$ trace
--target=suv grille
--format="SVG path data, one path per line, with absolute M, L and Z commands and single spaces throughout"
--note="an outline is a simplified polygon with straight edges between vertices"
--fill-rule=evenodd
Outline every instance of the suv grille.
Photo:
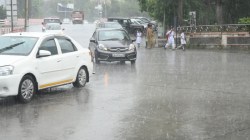
M 108 50 L 112 52 L 123 52 L 128 51 L 128 48 L 109 48 Z

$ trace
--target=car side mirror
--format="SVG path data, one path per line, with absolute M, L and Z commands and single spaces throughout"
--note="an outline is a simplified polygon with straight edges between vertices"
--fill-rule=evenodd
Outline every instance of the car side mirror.
M 95 43 L 96 43 L 95 39 L 92 37 L 90 40 L 90 42 Z
M 37 58 L 44 57 L 51 56 L 51 52 L 47 50 L 39 50 L 37 57 Z

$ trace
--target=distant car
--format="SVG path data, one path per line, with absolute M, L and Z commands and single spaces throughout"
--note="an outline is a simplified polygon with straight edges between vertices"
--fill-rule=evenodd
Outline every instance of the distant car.
M 63 20 L 63 24 L 71 24 L 71 20 L 67 18 L 64 18 Z
M 98 22 L 97 28 L 114 28 L 123 29 L 123 27 L 117 22 L 100 22 L 99 24 Z
M 62 28 L 60 24 L 56 23 L 47 23 L 45 26 L 45 32 L 50 33 L 60 34 L 63 33 L 64 28 Z
M 87 81 L 88 83 L 90 75 L 93 69 L 93 65 L 91 61 L 90 51 L 80 45 L 73 39 L 68 36 L 64 35 L 59 35 L 43 33 L 27 32 L 23 32 L 17 33 L 6 34 L 0 37 L 0 97 L 13 96 L 17 96 L 18 100 L 24 103 L 31 101 L 32 97 L 40 90 L 61 85 L 73 83 L 73 86 L 78 87 L 84 87 Z
M 90 40 L 89 49 L 91 50 L 92 58 L 97 64 L 101 61 L 118 61 L 122 62 L 129 61 L 133 64 L 136 62 L 137 54 L 137 50 L 133 42 L 125 29 L 103 28 L 99 28 L 97 29 L 96 29 L 93 35 Z

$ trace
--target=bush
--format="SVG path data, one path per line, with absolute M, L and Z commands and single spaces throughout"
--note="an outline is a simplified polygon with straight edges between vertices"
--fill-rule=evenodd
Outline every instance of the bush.
M 241 24 L 250 24 L 250 17 L 243 17 L 245 18 L 240 18 L 238 23 Z M 248 25 L 244 28 L 247 28 L 245 30 L 250 32 L 250 25 Z

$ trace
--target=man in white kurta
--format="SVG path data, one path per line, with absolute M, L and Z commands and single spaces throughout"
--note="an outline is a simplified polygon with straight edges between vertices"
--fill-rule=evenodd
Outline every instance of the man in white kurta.
M 165 44 L 165 49 L 169 47 L 170 46 L 173 48 L 171 49 L 175 49 L 175 41 L 174 37 L 175 33 L 173 29 L 173 28 L 167 32 L 166 35 L 167 37 L 168 35 L 168 41 L 166 45 Z

